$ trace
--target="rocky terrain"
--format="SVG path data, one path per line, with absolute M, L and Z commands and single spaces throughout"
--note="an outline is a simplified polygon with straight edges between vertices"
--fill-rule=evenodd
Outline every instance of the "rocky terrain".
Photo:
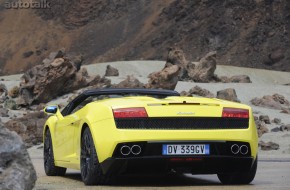
M 247 104 L 252 106 L 259 137 L 259 158 L 290 158 L 290 92 L 289 87 L 290 81 L 289 14 L 290 2 L 286 0 L 252 0 L 244 1 L 222 0 L 202 0 L 192 1 L 180 0 L 156 1 L 142 0 L 138 1 L 130 0 L 99 0 L 95 1 L 83 0 L 47 0 L 51 7 L 47 9 L 23 9 L 7 8 L 8 1 L 0 0 L 0 162 L 0 189 L 32 189 L 36 180 L 36 174 L 26 149 L 34 150 L 41 159 L 43 125 L 47 118 L 42 110 L 47 105 L 54 104 L 62 108 L 71 100 L 86 89 L 107 88 L 151 88 L 176 90 L 184 96 L 198 96 L 223 99 Z M 162 61 L 141 61 L 143 60 L 164 60 Z
M 200 96 L 212 98 L 218 98 L 252 105 L 259 137 L 259 156 L 264 157 L 289 157 L 290 151 L 289 139 L 290 135 L 290 102 L 289 85 L 284 85 L 289 83 L 290 73 L 270 71 L 249 69 L 221 66 L 217 65 L 216 52 L 209 52 L 197 62 L 188 61 L 182 50 L 175 46 L 169 49 L 166 62 L 155 61 L 102 63 L 83 66 L 82 56 L 72 56 L 63 49 L 55 52 L 51 52 L 48 57 L 43 60 L 41 65 L 36 65 L 22 74 L 0 77 L 0 116 L 2 123 L 3 133 L 9 133 L 8 129 L 15 132 L 13 138 L 19 138 L 16 133 L 21 137 L 24 143 L 20 145 L 14 144 L 25 154 L 25 147 L 37 147 L 42 148 L 42 128 L 47 117 L 42 111 L 45 105 L 56 104 L 62 108 L 73 98 L 86 89 L 107 88 L 155 88 L 177 90 L 184 96 Z M 5 161 L 0 161 L 0 180 L 11 174 L 5 174 Z M 0 151 L 8 150 L 6 146 L 10 139 L 2 138 Z M 19 175 L 25 185 L 29 188 L 35 184 L 31 176 L 32 181 L 26 181 L 24 177 Z M 15 153 L 4 153 L 12 162 L 17 162 L 17 158 L 9 157 Z M 9 188 L 11 184 L 2 183 Z M 24 162 L 30 163 L 29 157 Z M 6 159 L 5 155 L 0 159 Z
M 290 71 L 289 61 L 290 57 L 289 43 L 290 27 L 289 14 L 290 2 L 286 0 L 250 0 L 246 1 L 220 0 L 198 0 L 194 1 L 180 0 L 154 1 L 142 0 L 138 1 L 114 0 L 110 1 L 104 0 L 93 1 L 83 0 L 47 0 L 51 5 L 51 9 L 5 9 L 5 0 L 0 0 L 0 63 L 1 75 L 21 73 L 36 65 L 42 64 L 42 60 L 48 56 L 50 52 L 63 47 L 73 54 L 82 54 L 85 58 L 84 65 L 99 62 L 130 60 L 166 60 L 167 54 L 166 49 L 175 44 L 183 49 L 189 60 L 198 61 L 209 52 L 216 51 L 217 64 L 285 71 Z
M 136 68 L 129 66 L 130 62 L 118 63 L 99 64 L 83 66 L 81 56 L 71 56 L 63 50 L 51 53 L 48 57 L 44 59 L 42 65 L 38 65 L 30 69 L 22 75 L 17 75 L 8 77 L 2 77 L 0 84 L 0 116 L 8 129 L 16 132 L 21 136 L 27 147 L 30 147 L 42 143 L 42 128 L 47 117 L 42 111 L 45 105 L 52 104 L 57 104 L 62 108 L 73 98 L 86 89 L 99 88 L 155 88 L 177 90 L 184 96 L 198 96 L 223 99 L 231 101 L 244 103 L 253 106 L 256 124 L 261 141 L 260 145 L 262 150 L 279 150 L 279 154 L 290 154 L 290 144 L 284 144 L 283 139 L 287 139 L 288 130 L 290 133 L 290 101 L 289 103 L 290 96 L 288 86 L 283 84 L 286 83 L 289 73 L 276 73 L 281 77 L 285 76 L 286 81 L 276 81 L 280 78 L 275 78 L 272 83 L 283 82 L 280 84 L 269 84 L 269 81 L 261 82 L 262 78 L 257 76 L 260 72 L 237 72 L 240 74 L 235 76 L 234 72 L 227 72 L 231 75 L 219 72 L 216 59 L 216 52 L 210 52 L 198 62 L 189 62 L 181 49 L 174 47 L 169 50 L 166 62 L 149 62 L 144 61 L 144 68 L 139 65 L 135 64 Z M 279 135 L 284 137 L 275 142 L 270 142 L 277 139 L 263 139 L 268 133 L 274 136 Z M 254 93 L 260 88 L 265 88 L 264 92 Z M 283 149 L 279 149 L 280 140 L 283 144 Z M 272 76 L 263 76 L 267 78 L 276 76 L 273 72 Z M 268 89 L 273 86 L 280 89 Z M 247 92 L 246 88 L 253 89 Z M 242 70 L 242 67 L 235 70 Z M 270 143 L 279 143 L 273 145 Z

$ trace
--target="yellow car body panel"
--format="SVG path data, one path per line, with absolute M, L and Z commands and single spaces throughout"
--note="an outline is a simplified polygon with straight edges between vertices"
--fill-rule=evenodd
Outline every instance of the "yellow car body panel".
M 202 98 L 196 97 L 180 97 L 174 96 L 160 99 L 144 96 L 129 97 L 112 98 L 96 101 L 89 103 L 77 111 L 64 117 L 60 114 L 52 115 L 46 122 L 44 126 L 44 133 L 48 128 L 51 133 L 52 142 L 54 153 L 55 165 L 57 166 L 75 169 L 80 169 L 80 148 L 82 131 L 84 127 L 89 127 L 94 143 L 98 157 L 99 162 L 103 162 L 107 159 L 112 157 L 115 149 L 119 143 L 128 142 L 151 141 L 149 142 L 176 141 L 182 142 L 191 141 L 240 141 L 249 143 L 251 150 L 251 157 L 256 158 L 258 149 L 258 139 L 257 132 L 253 116 L 251 107 L 246 105 L 217 99 Z M 181 130 L 157 129 L 152 130 L 148 129 L 117 129 L 112 109 L 127 108 L 145 108 L 149 118 L 159 117 L 178 117 L 182 118 L 193 117 L 221 117 L 223 108 L 237 108 L 249 110 L 249 126 L 245 129 L 217 129 L 213 130 L 209 129 Z

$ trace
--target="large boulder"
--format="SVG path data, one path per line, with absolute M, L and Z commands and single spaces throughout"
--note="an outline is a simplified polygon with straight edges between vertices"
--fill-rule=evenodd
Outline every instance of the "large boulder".
M 261 141 L 258 143 L 260 148 L 262 148 L 260 149 L 266 151 L 273 150 L 278 150 L 279 148 L 279 144 L 272 142 L 273 141 L 267 142 Z
M 113 87 L 118 88 L 144 88 L 144 84 L 142 83 L 136 78 L 132 75 L 128 75 L 125 80 L 121 81 L 120 83 L 113 86 Z
M 189 94 L 194 95 L 202 96 L 203 97 L 214 98 L 214 94 L 209 91 L 198 86 L 196 86 L 194 87 L 189 90 Z
M 89 87 L 89 89 L 96 89 L 103 88 L 107 88 L 111 87 L 111 80 L 103 76 L 102 78 L 100 75 L 96 75 L 98 76 L 95 76 L 93 80 L 88 83 Z
M 21 105 L 29 105 L 34 104 L 45 103 L 59 96 L 73 91 L 87 86 L 94 79 L 88 76 L 86 69 L 80 69 L 82 61 L 82 57 L 69 57 L 65 55 L 65 52 L 61 51 L 50 55 L 50 57 L 44 61 L 44 63 L 36 66 L 28 70 L 22 77 L 22 81 L 20 85 L 20 97 L 17 103 Z
M 163 89 L 174 90 L 177 84 L 179 76 L 180 71 L 180 67 L 176 65 L 172 65 L 167 67 L 166 67 L 162 70 L 158 72 L 151 73 L 149 76 L 149 80 L 148 82 L 145 86 L 146 88 Z
M 119 72 L 118 69 L 115 68 L 110 65 L 107 65 L 105 73 L 105 76 L 119 76 Z
M 216 96 L 217 98 L 226 100 L 236 102 L 240 102 L 240 101 L 237 96 L 235 89 L 231 88 L 226 88 L 228 89 L 221 90 L 217 92 L 217 96 Z
M 168 53 L 165 66 L 164 69 L 173 65 L 175 65 L 179 67 L 180 69 L 178 77 L 179 77 L 179 80 L 184 80 L 182 79 L 188 78 L 187 69 L 189 63 L 186 59 L 184 53 L 180 48 L 176 47 L 170 47 Z
M 269 95 L 264 96 L 261 98 L 257 98 L 257 97 L 251 100 L 251 103 L 256 106 L 266 107 L 269 108 L 282 110 L 283 109 L 289 109 L 290 107 L 290 102 L 283 96 L 279 94 L 275 94 L 271 96 Z
M 42 142 L 42 138 L 43 126 L 47 118 L 47 115 L 42 112 L 38 111 L 36 112 L 32 112 L 27 114 L 22 117 L 13 119 L 5 123 L 5 127 L 11 131 L 15 131 L 16 133 L 22 137 L 22 139 L 25 143 L 26 147 L 30 147 L 34 145 L 38 144 Z
M 29 156 L 24 144 L 19 136 L 14 132 L 12 132 L 5 128 L 1 122 L 0 125 L 0 182 L 0 190 L 31 190 L 34 186 L 37 178 L 36 173 Z
M 189 78 L 196 82 L 213 82 L 217 80 L 217 78 L 215 74 L 213 73 L 215 72 L 217 63 L 216 62 L 216 52 L 214 51 L 212 52 L 210 52 L 203 57 L 195 67 L 195 68 L 191 70 L 192 71 L 188 73 Z

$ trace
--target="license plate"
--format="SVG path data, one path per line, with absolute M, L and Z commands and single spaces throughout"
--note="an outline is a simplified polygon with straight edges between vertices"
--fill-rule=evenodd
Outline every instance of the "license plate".
M 167 145 L 169 144 L 164 144 L 162 147 L 162 154 L 165 155 L 209 155 L 210 153 L 210 148 L 209 144 L 173 144 Z

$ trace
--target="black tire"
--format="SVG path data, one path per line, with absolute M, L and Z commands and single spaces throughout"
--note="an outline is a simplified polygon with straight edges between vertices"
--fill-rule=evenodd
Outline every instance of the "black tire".
M 110 181 L 110 176 L 108 175 L 104 175 L 102 171 L 101 167 L 99 163 L 98 158 L 94 144 L 89 128 L 85 128 L 81 139 L 81 163 L 80 161 L 81 167 L 81 173 L 82 181 L 83 181 L 85 185 L 101 185 L 108 184 Z
M 255 177 L 257 169 L 257 163 L 258 157 L 256 157 L 256 159 L 253 164 L 249 172 L 234 173 L 230 174 L 217 174 L 218 177 L 222 184 L 231 184 L 229 185 L 236 184 L 248 184 L 252 182 Z
M 44 144 L 44 149 L 43 153 L 44 157 L 44 166 L 45 172 L 47 176 L 64 176 L 66 172 L 66 168 L 55 166 L 54 159 L 54 157 L 52 143 L 51 136 L 49 128 L 45 133 Z

